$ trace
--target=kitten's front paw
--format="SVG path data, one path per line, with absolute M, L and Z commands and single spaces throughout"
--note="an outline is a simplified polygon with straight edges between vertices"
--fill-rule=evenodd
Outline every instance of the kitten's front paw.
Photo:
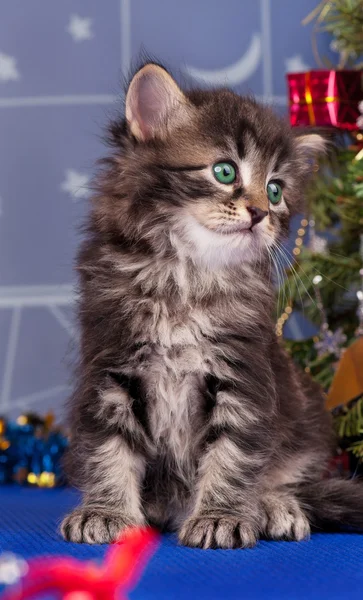
M 222 548 L 226 549 L 251 547 L 255 545 L 257 541 L 256 531 L 248 522 L 233 516 L 227 515 L 222 517 L 214 518 L 210 516 L 190 517 L 184 523 L 178 535 L 181 544 L 192 547 L 197 547 L 206 549 L 211 548 Z
M 301 508 L 297 500 L 292 496 L 279 495 L 278 493 L 271 493 L 264 497 L 262 502 L 266 513 L 266 521 L 264 529 L 266 536 L 272 539 L 280 540 L 300 541 L 310 536 L 310 525 L 308 520 Z
M 65 540 L 78 543 L 99 544 L 111 543 L 119 536 L 123 529 L 135 524 L 129 519 L 121 515 L 110 512 L 106 509 L 102 509 L 89 507 L 84 507 L 75 510 L 65 517 L 61 525 L 61 532 Z

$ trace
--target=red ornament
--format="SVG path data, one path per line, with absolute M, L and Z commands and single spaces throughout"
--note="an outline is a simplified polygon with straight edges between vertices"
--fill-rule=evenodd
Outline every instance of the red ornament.
M 20 600 L 36 598 L 38 594 L 46 592 L 55 594 L 63 600 L 115 600 L 126 599 L 126 594 L 134 584 L 142 568 L 155 550 L 158 542 L 158 534 L 152 529 L 135 529 L 128 529 L 117 542 L 110 547 L 103 565 L 99 566 L 92 562 L 85 563 L 71 558 L 59 557 L 39 558 L 29 562 L 27 575 L 14 587 L 6 591 L 1 600 Z
M 348 477 L 350 474 L 350 465 L 349 454 L 345 451 L 340 451 L 340 453 L 333 457 L 330 461 L 328 466 L 328 470 L 327 477 Z
M 359 114 L 358 104 L 363 98 L 363 72 L 358 70 L 343 70 L 339 71 L 329 70 L 316 70 L 303 73 L 291 73 L 287 75 L 290 106 L 290 121 L 292 126 L 331 126 L 347 130 L 358 130 L 357 121 Z

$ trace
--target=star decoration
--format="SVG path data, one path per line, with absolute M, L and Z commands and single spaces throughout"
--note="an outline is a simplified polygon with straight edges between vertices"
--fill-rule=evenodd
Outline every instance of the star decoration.
M 93 32 L 91 31 L 92 19 L 88 18 L 83 18 L 78 15 L 75 14 L 71 15 L 69 23 L 66 30 L 72 37 L 75 42 L 79 42 L 89 40 L 93 37 Z
M 343 332 L 342 328 L 338 328 L 335 332 L 330 331 L 332 330 L 326 329 L 320 333 L 320 339 L 313 344 L 317 352 L 318 357 L 320 357 L 327 353 L 335 355 L 338 359 L 341 356 L 342 350 L 341 346 L 346 342 L 347 337 Z
M 327 250 L 327 247 L 328 243 L 326 239 L 315 234 L 312 237 L 309 244 L 309 249 L 313 252 L 317 254 L 325 254 Z
M 334 52 L 339 53 L 340 51 L 340 46 L 338 40 L 332 40 L 329 45 L 330 49 Z
M 16 81 L 20 79 L 20 74 L 17 68 L 16 64 L 16 60 L 14 57 L 7 55 L 3 53 L 0 53 L 0 82 Z
M 90 178 L 86 175 L 72 169 L 67 169 L 65 173 L 65 179 L 61 185 L 61 189 L 68 194 L 75 200 L 87 198 L 89 194 L 88 183 L 89 185 Z
M 285 68 L 287 73 L 295 73 L 304 72 L 308 71 L 310 67 L 305 63 L 304 62 L 302 56 L 299 54 L 297 54 L 285 60 Z

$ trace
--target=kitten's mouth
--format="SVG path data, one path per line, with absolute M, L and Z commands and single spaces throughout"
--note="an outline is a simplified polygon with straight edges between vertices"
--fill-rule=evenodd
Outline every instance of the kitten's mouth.
M 242 223 L 237 223 L 237 224 L 225 227 L 220 227 L 214 231 L 218 233 L 226 235 L 237 234 L 249 234 L 247 233 L 253 234 L 252 226 L 250 224 Z

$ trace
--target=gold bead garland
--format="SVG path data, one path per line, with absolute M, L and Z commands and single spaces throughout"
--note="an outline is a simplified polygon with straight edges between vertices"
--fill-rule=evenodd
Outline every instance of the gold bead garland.
M 303 239 L 306 233 L 306 229 L 309 223 L 307 219 L 303 218 L 300 223 L 300 227 L 297 231 L 297 237 L 295 240 L 295 245 L 292 253 L 296 258 L 301 252 L 301 247 L 303 243 Z M 284 310 L 277 321 L 275 329 L 276 335 L 280 338 L 283 334 L 283 329 L 285 324 L 289 318 L 293 310 L 290 302 L 285 306 Z

